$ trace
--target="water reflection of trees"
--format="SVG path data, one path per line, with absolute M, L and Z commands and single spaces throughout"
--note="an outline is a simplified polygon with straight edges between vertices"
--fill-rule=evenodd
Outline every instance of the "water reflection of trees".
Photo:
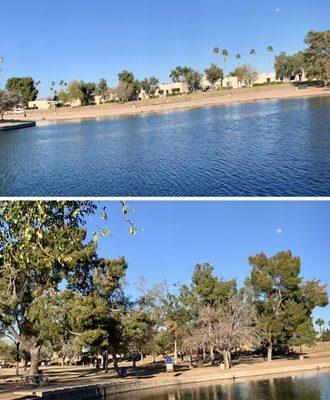
M 181 386 L 143 390 L 117 395 L 112 395 L 110 400 L 245 400 L 249 399 L 258 400 L 321 400 L 328 397 L 322 397 L 322 384 L 326 390 L 327 386 L 322 383 L 328 382 L 329 374 L 316 374 L 311 376 L 271 377 L 266 379 L 248 380 L 235 382 L 225 381 L 220 384 L 201 385 Z

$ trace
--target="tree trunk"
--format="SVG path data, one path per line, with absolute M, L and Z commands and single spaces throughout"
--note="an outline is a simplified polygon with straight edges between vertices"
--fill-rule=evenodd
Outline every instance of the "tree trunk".
M 31 357 L 30 368 L 30 372 L 29 370 L 30 375 L 33 375 L 38 373 L 39 366 L 40 352 L 41 347 L 39 346 L 33 346 L 33 347 L 29 349 L 30 357 Z
M 105 351 L 104 355 L 103 353 L 103 368 L 106 373 L 108 372 L 108 351 Z
M 272 342 L 270 342 L 267 348 L 267 362 L 271 362 L 272 360 L 272 350 L 273 346 Z
M 190 353 L 189 354 L 188 356 L 189 368 L 193 368 L 192 361 L 192 357 Z
M 214 348 L 212 344 L 210 347 L 210 357 L 211 361 L 214 361 Z
M 228 360 L 230 368 L 232 365 L 232 358 L 231 353 L 229 350 L 227 354 L 228 356 Z
M 206 350 L 204 345 L 203 347 L 203 353 L 202 358 L 204 362 L 206 358 Z
M 119 375 L 119 371 L 118 360 L 116 354 L 112 354 L 113 362 L 113 364 L 114 368 L 118 375 Z
M 19 376 L 19 359 L 20 361 L 19 352 L 19 348 L 20 344 L 18 341 L 16 344 L 16 376 Z
M 230 367 L 229 362 L 228 356 L 228 352 L 229 351 L 225 350 L 223 352 L 223 358 L 225 370 L 229 370 Z
M 144 357 L 142 352 L 140 352 L 140 355 L 141 367 L 143 364 Z
M 178 363 L 177 352 L 177 337 L 175 337 L 174 346 L 174 363 L 176 364 Z
M 136 363 L 135 356 L 133 356 L 133 368 L 137 367 L 136 366 Z

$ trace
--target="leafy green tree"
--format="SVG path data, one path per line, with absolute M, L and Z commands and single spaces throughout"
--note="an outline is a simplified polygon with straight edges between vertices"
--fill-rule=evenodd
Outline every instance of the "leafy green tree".
M 94 101 L 94 97 L 96 89 L 96 85 L 92 82 L 86 83 L 82 81 L 71 81 L 68 86 L 68 97 L 69 97 L 71 101 L 80 100 L 80 101 L 82 105 L 86 105 L 90 104 Z
M 319 327 L 320 333 L 320 340 L 322 343 L 322 326 L 325 325 L 325 321 L 321 318 L 318 318 L 315 322 L 315 324 Z
M 136 310 L 126 314 L 123 319 L 123 325 L 125 346 L 126 350 L 130 353 L 133 358 L 133 366 L 136 367 L 136 360 L 135 358 L 136 354 L 140 354 L 141 364 L 143 361 L 144 353 L 148 347 L 149 342 L 152 340 L 154 333 L 154 321 L 150 318 L 150 314 L 142 311 Z
M 128 100 L 132 100 L 136 99 L 140 90 L 140 81 L 136 80 L 133 73 L 129 71 L 125 70 L 118 74 L 118 77 L 119 83 L 116 89 L 116 93 L 119 100 L 127 101 Z
M 95 243 L 86 243 L 86 232 L 82 227 L 86 215 L 91 214 L 94 210 L 93 204 L 88 202 L 27 202 L 0 202 L 0 246 L 1 250 L 0 267 L 0 320 L 8 334 L 30 353 L 31 359 L 30 373 L 36 373 L 41 349 L 45 342 L 57 338 L 60 333 L 61 327 L 57 322 L 59 302 L 55 293 L 63 279 L 72 280 L 73 276 L 87 264 L 92 261 L 95 255 Z
M 249 262 L 252 267 L 250 276 L 246 281 L 246 287 L 257 310 L 258 314 L 258 326 L 262 336 L 264 344 L 267 348 L 267 360 L 272 361 L 272 352 L 274 344 L 286 348 L 291 342 L 296 344 L 299 339 L 299 344 L 303 344 L 304 337 L 301 333 L 306 326 L 311 326 L 311 313 L 316 306 L 325 306 L 328 302 L 328 298 L 325 286 L 314 280 L 304 282 L 300 276 L 300 272 L 301 262 L 299 257 L 294 257 L 290 251 L 282 251 L 271 257 L 267 257 L 264 253 L 249 257 Z M 296 333 L 300 331 L 300 336 Z
M 58 93 L 58 97 L 59 101 L 63 104 L 67 104 L 70 103 L 71 98 L 70 93 L 66 90 L 62 90 L 61 88 Z
M 82 82 L 81 86 L 82 96 L 82 105 L 88 105 L 93 103 L 94 101 L 94 97 L 96 90 L 96 84 L 93 82 L 87 82 L 89 83 Z
M 227 301 L 232 294 L 236 292 L 236 280 L 234 279 L 227 281 L 220 279 L 214 275 L 214 267 L 207 263 L 202 264 L 196 264 L 192 278 L 191 290 L 197 294 L 198 302 L 204 305 L 213 305 L 217 303 L 223 303 Z
M 8 78 L 6 85 L 6 89 L 11 93 L 18 98 L 20 103 L 25 107 L 27 107 L 29 101 L 33 101 L 37 98 L 38 90 L 36 89 L 34 80 L 30 77 L 24 77 L 20 78 L 18 77 Z
M 309 32 L 304 40 L 307 46 L 303 54 L 304 64 L 304 70 L 306 75 L 308 79 L 319 79 L 324 81 L 324 85 L 327 86 L 329 78 L 330 50 L 330 30 L 317 32 L 313 30 Z
M 154 77 L 149 77 L 151 78 L 146 78 L 140 82 L 141 87 L 145 92 L 148 96 L 154 96 L 159 86 L 159 81 L 158 79 Z
M 13 342 L 6 339 L 0 339 L 0 353 L 1 361 L 2 361 L 6 364 L 11 364 L 15 362 L 16 360 L 16 347 Z
M 109 90 L 106 79 L 102 78 L 96 86 L 95 93 L 96 95 L 100 96 L 101 100 L 104 102 L 108 96 Z
M 274 68 L 275 66 L 276 79 L 289 80 L 293 77 L 297 75 L 302 75 L 304 66 L 303 52 L 299 52 L 291 56 L 287 56 L 285 52 L 281 52 L 278 56 L 275 57 L 275 63 Z
M 216 82 L 220 81 L 218 80 L 222 81 L 223 77 L 223 70 L 215 65 L 217 64 L 212 63 L 210 67 L 205 69 L 206 79 L 207 77 L 208 82 L 210 82 L 214 90 Z
M 201 79 L 202 81 L 202 76 L 198 71 L 192 70 L 186 74 L 185 78 L 188 88 L 190 92 L 196 92 L 199 88 L 200 90 Z
M 118 74 L 118 79 L 120 82 L 124 82 L 128 84 L 133 84 L 135 80 L 135 78 L 133 72 L 132 72 L 125 70 L 119 73 Z
M 177 66 L 176 68 L 172 70 L 169 76 L 175 84 L 177 82 L 182 82 L 186 81 L 186 78 L 187 74 L 193 71 L 192 68 L 184 66 Z
M 127 300 L 122 290 L 122 286 L 127 267 L 124 257 L 120 257 L 117 259 L 96 259 L 89 269 L 84 271 L 84 276 L 88 276 L 87 280 L 77 280 L 77 284 L 73 285 L 67 290 L 63 292 L 63 303 L 62 307 L 64 319 L 66 318 L 67 324 L 67 331 L 73 335 L 78 336 L 81 344 L 88 347 L 93 354 L 102 353 L 104 361 L 104 369 L 108 369 L 107 361 L 109 352 L 113 354 L 114 360 L 117 353 L 120 352 L 123 340 L 120 330 L 123 330 L 121 320 L 125 312 L 129 309 Z
M 71 101 L 77 100 L 77 99 L 83 102 L 82 82 L 83 81 L 72 80 L 74 81 L 69 82 L 68 87 L 68 94 Z

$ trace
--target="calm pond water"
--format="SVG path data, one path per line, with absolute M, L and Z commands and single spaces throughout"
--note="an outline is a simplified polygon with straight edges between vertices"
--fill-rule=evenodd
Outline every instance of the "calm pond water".
M 0 195 L 74 196 L 303 196 L 330 196 L 330 96 L 314 98 L 264 101 L 252 103 L 225 105 L 159 114 L 46 126 L 0 133 Z
M 178 387 L 168 387 L 162 389 L 132 392 L 120 395 L 112 395 L 110 399 L 117 400 L 330 400 L 330 372 L 322 373 L 308 373 L 296 375 L 289 377 L 273 377 L 265 379 L 240 381 L 230 382 L 214 383 L 207 385 L 195 385 L 189 386 L 185 385 Z

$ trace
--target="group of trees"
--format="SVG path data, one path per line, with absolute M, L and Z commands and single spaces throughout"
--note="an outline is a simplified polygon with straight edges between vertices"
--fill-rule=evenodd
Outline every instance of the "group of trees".
M 136 79 L 131 71 L 124 70 L 118 74 L 118 83 L 116 87 L 109 88 L 105 79 L 101 79 L 99 83 L 78 81 L 72 81 L 68 84 L 61 80 L 57 86 L 54 81 L 50 83 L 51 99 L 60 101 L 65 104 L 79 99 L 82 105 L 93 104 L 95 96 L 100 96 L 102 102 L 114 100 L 123 101 L 136 100 L 142 88 L 148 97 L 154 96 L 159 86 L 159 80 L 154 77 L 146 78 L 140 81 Z M 326 87 L 330 74 L 330 30 L 318 32 L 309 31 L 305 39 L 306 49 L 290 56 L 283 52 L 276 56 L 274 64 L 277 79 L 284 80 L 290 80 L 293 76 L 305 74 L 308 79 L 314 79 L 323 80 Z M 39 82 L 35 82 L 31 77 L 15 78 L 8 79 L 5 90 L 0 90 L 0 115 L 2 119 L 5 111 L 18 104 L 27 107 L 29 101 L 37 99 Z M 218 81 L 222 84 L 224 76 L 236 76 L 247 86 L 251 86 L 258 76 L 257 72 L 252 66 L 252 58 L 256 53 L 256 49 L 251 49 L 249 53 L 251 61 L 240 66 L 230 73 L 227 72 L 227 60 L 230 54 L 226 48 L 220 52 L 223 59 L 223 69 L 217 65 L 217 60 L 220 49 L 216 46 L 213 50 L 216 61 L 204 70 L 205 76 L 213 89 Z M 173 82 L 186 82 L 189 91 L 193 92 L 202 88 L 201 82 L 204 75 L 188 66 L 178 66 L 171 71 L 169 75 Z M 273 47 L 268 45 L 269 62 L 271 68 Z M 242 58 L 241 54 L 235 54 L 237 62 Z
M 39 82 L 35 82 L 31 77 L 27 77 L 17 78 L 8 78 L 5 89 L 0 89 L 0 118 L 2 121 L 5 111 L 9 110 L 20 104 L 27 108 L 28 102 L 37 99 L 38 91 L 36 87 L 41 83 Z
M 135 358 L 138 353 L 142 359 L 145 354 L 155 356 L 166 353 L 171 353 L 191 356 L 196 353 L 214 360 L 215 354 L 221 353 L 227 368 L 230 363 L 231 353 L 240 349 L 268 349 L 269 361 L 275 348 L 285 352 L 292 346 L 314 343 L 316 335 L 312 323 L 311 313 L 316 306 L 325 306 L 328 300 L 325 286 L 315 280 L 303 281 L 300 275 L 300 260 L 288 251 L 279 253 L 269 258 L 263 252 L 249 259 L 252 269 L 243 288 L 238 289 L 236 279 L 226 280 L 218 278 L 210 264 L 196 264 L 190 284 L 178 285 L 170 292 L 165 284 L 158 284 L 148 289 L 142 283 L 139 287 L 139 296 L 134 300 L 127 296 L 124 283 L 128 262 L 122 257 L 115 259 L 100 258 L 97 254 L 98 239 L 109 234 L 106 209 L 101 211 L 103 226 L 91 235 L 86 229 L 86 219 L 99 210 L 93 202 L 63 201 L 37 201 L 17 202 L 1 201 L 0 206 L 0 328 L 2 333 L 20 346 L 20 352 L 26 354 L 23 358 L 31 362 L 30 373 L 36 373 L 43 352 L 56 352 L 59 357 L 70 359 L 87 349 L 90 354 L 102 354 L 107 370 L 108 354 L 112 354 L 115 369 L 118 369 L 117 354 L 123 354 Z M 127 207 L 123 205 L 122 211 L 129 224 L 129 231 L 134 235 L 135 229 L 127 214 Z
M 305 74 L 308 79 L 316 79 L 324 81 L 324 85 L 327 86 L 330 74 L 330 30 L 320 32 L 310 31 L 304 40 L 307 46 L 305 50 L 292 55 L 287 55 L 284 51 L 275 57 L 275 63 L 274 65 L 277 79 L 286 80 L 290 80 L 293 76 Z
M 119 101 L 137 100 L 140 90 L 143 89 L 148 96 L 153 96 L 158 88 L 159 81 L 154 77 L 146 78 L 141 81 L 136 80 L 132 72 L 125 70 L 118 74 L 118 84 L 115 88 L 110 88 L 107 83 L 106 79 L 103 78 L 97 83 L 92 82 L 86 83 L 82 81 L 72 81 L 64 88 L 58 92 L 58 98 L 63 104 L 68 103 L 71 101 L 80 100 L 81 104 L 84 105 L 92 104 L 95 100 L 95 96 L 100 96 L 101 102 L 107 102 L 115 99 Z

